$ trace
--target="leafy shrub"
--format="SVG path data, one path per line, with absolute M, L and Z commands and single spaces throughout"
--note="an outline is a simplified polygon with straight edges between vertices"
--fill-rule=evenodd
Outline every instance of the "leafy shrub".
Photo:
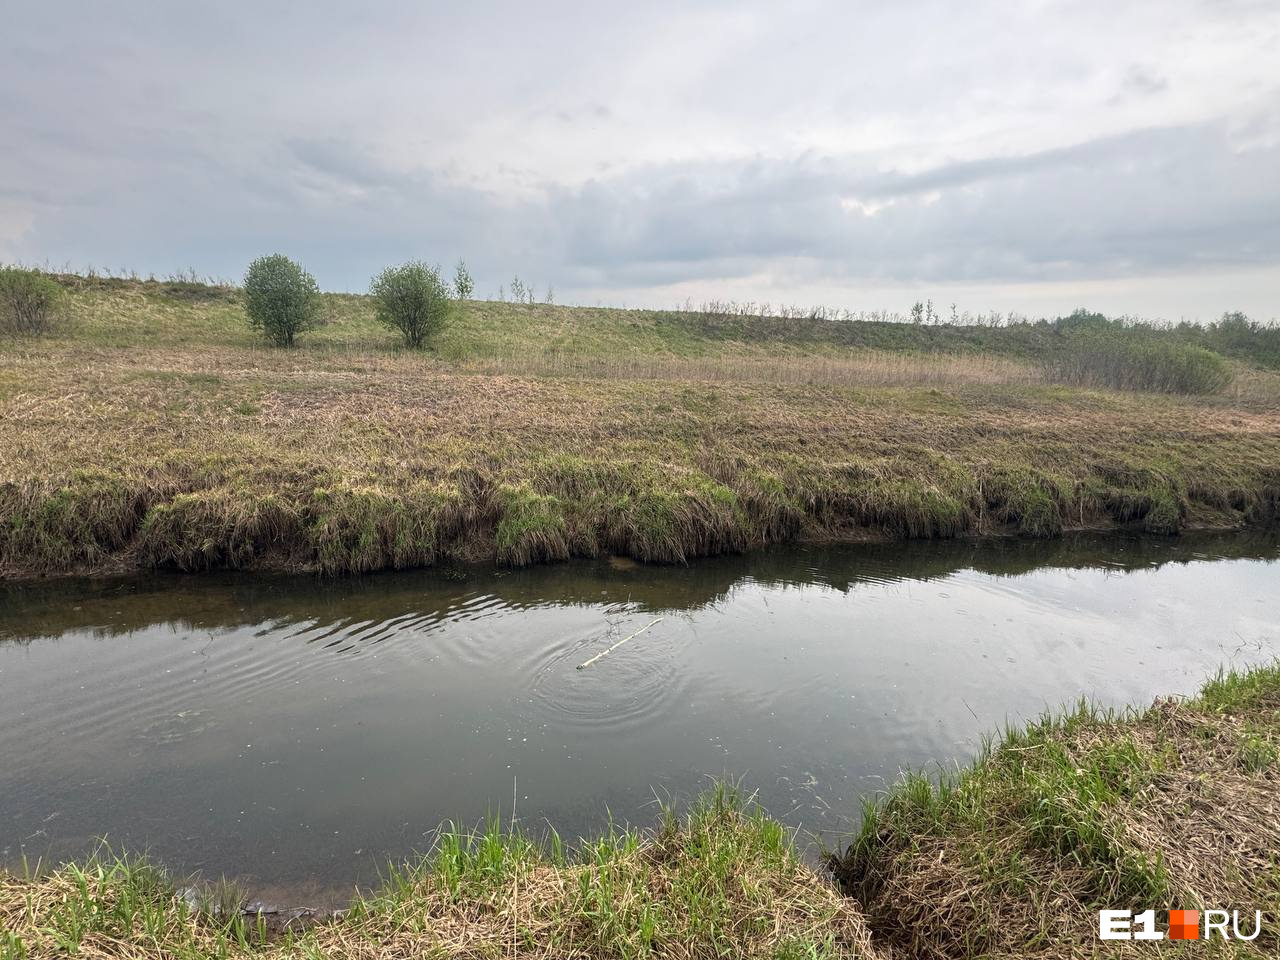
M 1202 329 L 1202 339 L 1206 346 L 1220 353 L 1245 357 L 1255 362 L 1274 367 L 1280 366 L 1280 325 L 1259 323 L 1239 311 L 1224 313 L 1218 321 Z
M 1230 363 L 1220 355 L 1201 347 L 1135 335 L 1111 333 L 1086 327 L 1075 332 L 1045 360 L 1045 368 L 1051 379 L 1068 384 L 1185 394 L 1206 394 L 1220 392 L 1234 378 Z
M 440 276 L 438 268 L 428 266 L 421 262 L 413 261 L 399 266 L 389 267 L 372 280 L 370 291 L 375 301 L 376 317 L 383 324 L 400 332 L 409 348 L 421 348 L 439 332 L 448 321 L 453 305 L 449 288 Z
M 1064 317 L 1059 317 L 1052 323 L 1058 331 L 1071 332 L 1083 330 L 1104 331 L 1121 328 L 1119 322 L 1111 320 L 1101 313 L 1081 308 Z
M 459 259 L 455 268 L 454 289 L 456 296 L 459 300 L 470 300 L 474 291 L 474 282 L 463 259 Z
M 16 335 L 38 335 L 48 332 L 54 324 L 64 291 L 59 284 L 39 271 L 13 267 L 2 267 L 0 271 L 0 332 Z
M 244 280 L 245 307 L 250 325 L 274 344 L 289 347 L 293 346 L 298 335 L 317 326 L 320 301 L 319 290 L 313 277 L 298 264 L 281 254 L 259 257 L 250 264 Z

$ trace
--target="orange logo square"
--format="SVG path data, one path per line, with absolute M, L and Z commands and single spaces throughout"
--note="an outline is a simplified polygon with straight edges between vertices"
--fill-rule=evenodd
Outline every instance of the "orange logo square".
M 1169 910 L 1169 931 L 1168 936 L 1170 940 L 1199 940 L 1199 911 L 1193 910 Z

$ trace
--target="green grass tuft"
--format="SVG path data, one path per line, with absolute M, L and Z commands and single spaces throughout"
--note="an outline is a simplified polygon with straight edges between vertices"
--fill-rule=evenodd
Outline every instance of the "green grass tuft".
M 271 936 L 240 913 L 237 894 L 209 895 L 194 909 L 167 875 L 143 861 L 102 856 L 43 876 L 0 879 L 0 915 L 6 919 L 8 957 L 47 956 L 59 951 L 91 956 L 206 958 L 281 960 L 288 958 L 484 958 L 505 956 L 605 958 L 836 957 L 877 957 L 855 908 L 799 860 L 790 834 L 735 788 L 720 784 L 692 803 L 683 817 L 670 805 L 661 810 L 657 827 L 649 832 L 616 828 L 568 848 L 554 833 L 535 839 L 520 827 L 492 817 L 478 830 L 442 829 L 425 857 L 390 867 L 379 890 L 357 896 L 348 913 L 327 923 Z

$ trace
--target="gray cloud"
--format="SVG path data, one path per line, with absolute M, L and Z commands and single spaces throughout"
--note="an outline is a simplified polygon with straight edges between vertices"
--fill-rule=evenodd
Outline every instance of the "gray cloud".
M 658 4 L 584 16 L 571 4 L 529 9 L 495 2 L 436 14 L 408 2 L 377 5 L 368 13 L 316 6 L 305 20 L 278 8 L 232 4 L 197 14 L 160 4 L 119 19 L 54 2 L 20 9 L 0 47 L 0 105 L 9 141 L 0 157 L 0 258 L 163 271 L 184 266 L 233 277 L 260 251 L 279 249 L 303 258 L 327 287 L 359 290 L 384 263 L 415 256 L 446 263 L 464 254 L 488 291 L 514 272 L 555 283 L 562 297 L 628 295 L 701 285 L 711 297 L 723 283 L 831 291 L 968 284 L 988 292 L 1145 278 L 1151 313 L 1175 313 L 1166 278 L 1194 273 L 1222 287 L 1231 271 L 1253 271 L 1244 306 L 1266 317 L 1280 312 L 1280 95 L 1273 68 L 1280 37 L 1280 14 L 1272 4 L 1198 2 L 1044 5 L 1034 14 L 993 2 L 959 13 L 949 4 L 921 2 L 902 12 L 808 0 L 790 17 L 766 3 Z M 909 26 L 931 16 L 939 30 L 917 38 Z M 294 31 L 286 45 L 272 31 Z
M 1234 151 L 1222 123 L 1161 130 L 1147 130 L 1020 157 L 995 157 L 944 165 L 918 173 L 877 172 L 865 158 L 824 158 L 789 163 L 756 161 L 710 168 L 651 169 L 555 195 L 552 208 L 565 230 L 567 263 L 596 271 L 603 281 L 615 272 L 632 283 L 694 278 L 711 263 L 715 274 L 753 272 L 776 256 L 816 260 L 825 275 L 941 281 L 1057 280 L 1226 265 L 1272 264 L 1280 253 L 1280 148 Z
M 1140 65 L 1135 64 L 1129 68 L 1123 80 L 1122 88 L 1112 102 L 1118 101 L 1128 96 L 1153 96 L 1164 92 L 1169 89 L 1169 81 L 1164 77 Z

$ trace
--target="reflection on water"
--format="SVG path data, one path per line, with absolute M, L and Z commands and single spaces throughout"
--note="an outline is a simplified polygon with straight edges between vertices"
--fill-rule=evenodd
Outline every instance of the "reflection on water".
M 648 824 L 654 795 L 689 795 L 716 774 L 743 777 L 776 816 L 834 842 L 851 827 L 858 795 L 880 788 L 902 768 L 963 761 L 987 731 L 1082 695 L 1117 704 L 1191 690 L 1220 663 L 1257 662 L 1280 654 L 1276 537 L 1236 536 L 1168 540 L 1085 537 L 1047 543 L 1004 541 L 791 549 L 661 568 L 603 561 L 505 571 L 415 572 L 338 581 L 241 575 L 171 576 L 0 586 L 0 861 L 79 854 L 99 837 L 152 853 L 175 867 L 244 876 L 256 886 L 331 892 L 375 877 L 380 863 L 425 847 L 436 824 L 500 811 L 574 835 L 596 831 L 608 816 Z M 657 616 L 663 621 L 584 671 L 575 667 Z

